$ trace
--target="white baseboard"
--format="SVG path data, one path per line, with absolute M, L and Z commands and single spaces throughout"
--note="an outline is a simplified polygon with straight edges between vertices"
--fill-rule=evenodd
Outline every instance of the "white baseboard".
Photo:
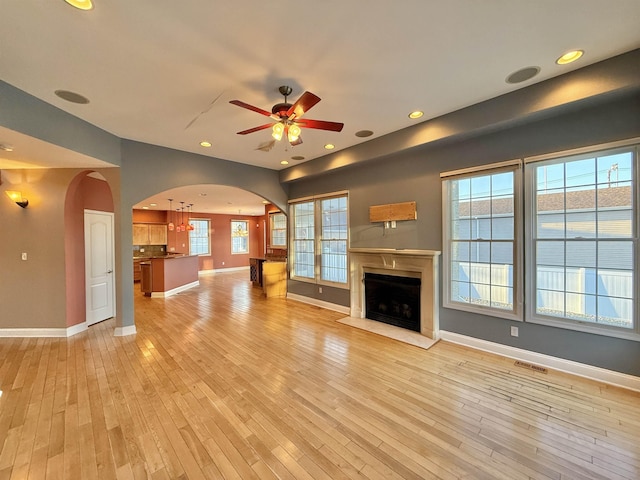
M 151 298 L 165 298 L 179 293 L 186 290 L 200 285 L 199 281 L 195 281 L 167 291 L 163 292 L 151 292 Z
M 348 315 L 350 314 L 350 307 L 335 304 L 296 294 L 292 293 L 287 293 L 286 298 L 289 299 L 316 306 Z
M 201 270 L 199 271 L 199 275 L 211 275 L 219 273 L 223 273 L 237 271 L 244 271 L 244 270 L 248 271 L 250 267 L 248 266 L 244 266 L 240 267 L 233 267 L 218 269 L 205 270 Z
M 87 324 L 83 322 L 66 328 L 14 328 L 0 329 L 0 337 L 21 337 L 28 338 L 26 337 L 43 338 L 47 337 L 54 338 L 67 338 L 87 330 Z
M 114 336 L 126 336 L 136 334 L 136 329 L 135 325 L 129 325 L 131 326 L 116 327 L 114 331 Z
M 640 377 L 630 375 L 572 361 L 500 344 L 479 339 L 451 332 L 440 330 L 439 335 L 440 339 L 479 350 L 527 362 L 593 380 L 640 392 Z

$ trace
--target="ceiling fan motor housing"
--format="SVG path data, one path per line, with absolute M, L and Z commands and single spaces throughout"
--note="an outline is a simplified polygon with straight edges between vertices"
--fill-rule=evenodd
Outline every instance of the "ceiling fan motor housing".
M 286 114 L 291 107 L 293 105 L 285 102 L 284 103 L 280 103 L 276 104 L 272 107 L 272 113 L 281 117 L 286 117 Z

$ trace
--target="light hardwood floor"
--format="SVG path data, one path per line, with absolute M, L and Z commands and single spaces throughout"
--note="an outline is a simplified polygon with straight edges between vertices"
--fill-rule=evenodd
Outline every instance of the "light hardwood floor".
M 88 331 L 68 339 L 0 339 L 0 479 L 274 479 L 538 479 L 640 479 L 640 394 L 551 371 L 544 374 L 514 366 L 511 360 L 441 342 L 427 351 L 335 322 L 344 315 L 289 300 L 265 297 L 248 282 L 248 271 L 201 276 L 201 286 L 167 299 L 152 299 L 136 294 L 136 336 L 113 337 L 113 320 L 90 327 Z

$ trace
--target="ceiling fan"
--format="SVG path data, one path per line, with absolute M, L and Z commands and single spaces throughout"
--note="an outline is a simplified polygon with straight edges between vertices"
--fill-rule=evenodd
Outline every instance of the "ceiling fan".
M 272 135 L 276 140 L 280 140 L 284 134 L 292 146 L 298 145 L 302 143 L 301 134 L 301 128 L 309 128 L 340 132 L 345 124 L 342 123 L 318 120 L 302 119 L 302 115 L 318 103 L 321 99 L 313 93 L 305 91 L 299 99 L 293 104 L 287 103 L 287 97 L 292 93 L 292 88 L 288 86 L 280 86 L 279 91 L 284 97 L 284 102 L 275 104 L 270 112 L 248 104 L 239 100 L 231 100 L 230 103 L 261 114 L 276 120 L 276 123 L 269 123 L 238 132 L 239 135 L 244 135 L 272 127 Z

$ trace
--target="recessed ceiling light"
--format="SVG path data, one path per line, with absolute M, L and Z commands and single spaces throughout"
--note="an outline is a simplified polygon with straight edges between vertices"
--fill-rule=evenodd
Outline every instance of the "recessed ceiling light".
M 287 165 L 290 163 L 286 160 L 283 160 L 279 163 L 282 165 Z
M 557 59 L 556 64 L 563 65 L 571 63 L 577 60 L 583 56 L 584 52 L 583 50 L 574 50 L 566 53 Z
M 156 207 L 157 205 L 157 203 L 150 203 L 151 208 L 152 207 Z
M 83 10 L 90 10 L 93 8 L 93 4 L 91 0 L 65 0 L 65 2 L 74 7 Z
M 146 210 L 150 208 L 147 206 L 144 206 L 141 208 Z
M 69 102 L 79 104 L 88 104 L 90 100 L 83 96 L 75 92 L 64 90 L 56 90 L 54 93 L 60 98 Z
M 540 71 L 540 67 L 536 66 L 529 66 L 516 71 L 509 75 L 505 80 L 507 83 L 514 84 L 520 83 L 528 80 L 536 76 Z
M 210 142 L 206 141 L 201 141 L 200 144 L 200 146 L 207 148 L 212 146 L 212 144 Z
M 374 133 L 370 130 L 361 130 L 355 133 L 356 138 L 357 137 L 361 137 L 362 138 L 371 136 Z
M 420 118 L 425 114 L 421 111 L 413 111 L 407 116 L 412 119 L 416 119 Z
M 265 204 L 265 205 L 271 203 L 267 200 L 263 200 L 262 203 Z
M 8 152 L 12 152 L 14 149 L 14 147 L 12 145 L 0 143 L 0 150 Z
M 291 159 L 293 160 L 300 161 L 305 159 L 305 157 L 300 155 L 295 155 L 297 156 L 292 156 Z
M 329 144 L 325 144 L 324 147 L 325 149 L 330 150 L 335 148 L 335 145 L 328 143 Z

